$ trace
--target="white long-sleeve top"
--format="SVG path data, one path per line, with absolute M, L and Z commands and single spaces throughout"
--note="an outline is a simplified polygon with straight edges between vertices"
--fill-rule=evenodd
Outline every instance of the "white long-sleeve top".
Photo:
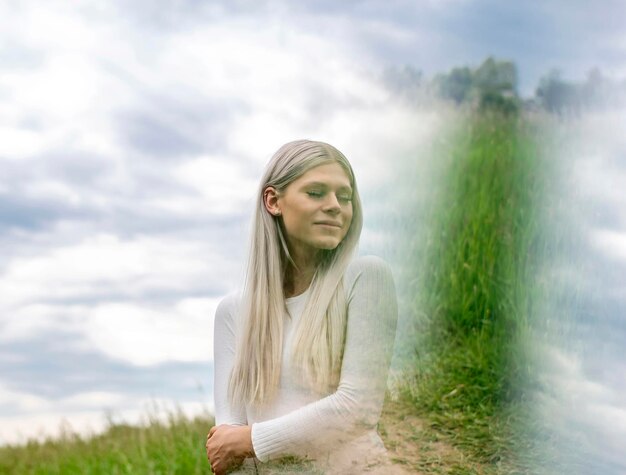
M 293 332 L 308 297 L 308 290 L 300 295 L 286 299 L 284 337 L 280 380 L 277 394 L 271 403 L 260 408 L 233 404 L 228 397 L 228 381 L 235 358 L 238 332 L 241 327 L 238 296 L 233 294 L 223 299 L 216 311 L 214 335 L 214 388 L 216 424 L 252 425 L 252 443 L 257 459 L 262 462 L 288 455 L 303 456 L 336 469 L 341 466 L 354 466 L 385 452 L 376 430 L 386 389 L 388 371 L 395 337 L 397 317 L 397 301 L 391 270 L 385 262 L 377 257 L 368 256 L 355 259 L 348 267 L 344 276 L 344 288 L 347 294 L 348 311 L 344 350 L 339 384 L 336 390 L 322 398 L 301 384 L 291 364 L 291 356 Z

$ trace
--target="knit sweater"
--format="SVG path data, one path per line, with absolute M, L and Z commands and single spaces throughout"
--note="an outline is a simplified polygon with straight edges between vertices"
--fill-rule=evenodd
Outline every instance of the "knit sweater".
M 385 452 L 376 430 L 385 393 L 397 322 L 397 303 L 393 279 L 389 266 L 378 257 L 368 256 L 355 259 L 348 267 L 344 276 L 344 286 L 348 308 L 345 341 L 339 385 L 335 391 L 323 397 L 304 387 L 291 364 L 293 330 L 303 310 L 309 291 L 286 300 L 284 335 L 280 381 L 276 397 L 262 408 L 233 404 L 228 397 L 228 381 L 235 358 L 238 331 L 242 325 L 238 308 L 241 299 L 234 293 L 223 299 L 216 311 L 214 337 L 214 388 L 216 424 L 252 425 L 252 443 L 257 459 L 262 462 L 288 455 L 301 456 L 319 462 L 319 466 L 362 463 L 366 459 L 379 456 Z

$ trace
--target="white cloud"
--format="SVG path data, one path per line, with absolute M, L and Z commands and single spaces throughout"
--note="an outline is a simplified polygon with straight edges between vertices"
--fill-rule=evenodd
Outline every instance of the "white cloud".
M 124 394 L 104 391 L 94 391 L 82 392 L 54 400 L 47 399 L 36 395 L 20 391 L 10 390 L 0 385 L 0 405 L 11 406 L 15 406 L 18 411 L 33 414 L 45 413 L 55 409 L 59 411 L 82 411 L 95 410 L 102 411 L 107 408 L 127 405 L 133 400 L 129 396 Z
M 0 127 L 0 158 L 10 159 L 14 159 L 33 154 L 41 150 L 45 146 L 45 142 L 41 140 L 41 135 L 37 132 L 9 126 Z
M 28 411 L 38 410 L 46 407 L 49 405 L 49 401 L 41 397 L 31 394 L 12 391 L 0 386 L 0 405 L 6 405 L 13 404 L 17 405 L 18 409 Z
M 623 460 L 623 448 L 626 444 L 626 402 L 622 396 L 623 388 L 615 387 L 591 378 L 585 371 L 578 355 L 555 347 L 545 349 L 546 363 L 541 374 L 544 385 L 544 391 L 538 394 L 538 414 L 550 430 L 555 430 L 562 442 L 577 440 L 576 448 L 580 453 L 599 458 L 588 461 L 592 464 L 601 460 Z M 565 461 L 572 455 L 568 451 L 575 447 L 565 445 L 558 450 L 566 450 L 562 454 Z M 613 365 L 615 370 L 619 371 L 620 363 L 605 361 L 606 365 Z
M 576 184 L 575 193 L 578 193 L 582 199 L 589 199 L 602 201 L 605 205 L 613 207 L 622 206 L 626 205 L 626 191 L 622 185 L 626 180 L 626 171 L 621 167 L 619 163 L 610 163 L 611 150 L 604 150 L 595 156 L 591 155 L 579 157 L 578 161 L 574 162 L 574 180 Z M 600 138 L 596 139 L 592 138 L 591 140 L 603 140 Z
M 35 183 L 26 183 L 24 186 L 24 191 L 27 196 L 37 199 L 69 203 L 73 205 L 79 205 L 83 200 L 83 196 L 75 189 L 67 183 L 61 181 L 47 180 L 42 180 Z
M 100 76 L 94 68 L 93 60 L 76 53 L 65 53 L 51 56 L 36 74 L 22 74 L 12 92 L 12 99 L 28 112 L 37 115 L 43 113 L 47 115 L 49 119 L 57 121 L 68 121 L 74 119 L 79 119 L 87 113 L 91 105 L 100 99 Z
M 218 282 L 223 277 L 218 269 L 229 270 L 227 256 L 214 256 L 209 248 L 204 245 L 144 237 L 129 242 L 110 235 L 100 235 L 86 240 L 78 245 L 52 249 L 40 256 L 18 258 L 11 262 L 0 282 L 3 291 L 0 299 L 2 311 L 2 340 L 26 339 L 60 329 L 82 335 L 87 341 L 76 341 L 77 349 L 88 342 L 91 346 L 114 358 L 138 365 L 154 364 L 167 361 L 209 361 L 212 357 L 212 319 L 218 298 L 182 298 L 173 303 L 145 303 L 151 293 L 175 292 L 184 295 L 204 288 L 212 281 Z M 128 303 L 115 303 L 115 293 L 124 298 Z M 71 303 L 72 299 L 79 300 L 91 299 L 92 303 Z
M 584 199 L 590 199 L 601 202 L 606 206 L 626 208 L 626 191 L 623 185 L 626 181 L 626 172 L 623 159 L 626 148 L 626 111 L 617 109 L 612 111 L 603 111 L 587 114 L 579 120 L 567 124 L 570 140 L 560 151 L 568 155 L 562 158 L 567 165 L 566 170 L 573 169 L 571 186 L 574 188 L 570 191 Z
M 90 310 L 83 323 L 83 330 L 92 347 L 113 358 L 125 361 L 134 365 L 149 365 L 172 361 L 192 362 L 197 361 L 210 361 L 213 357 L 213 317 L 220 299 L 185 299 L 172 307 L 144 308 L 137 305 L 125 304 L 107 304 L 98 306 Z
M 190 292 L 217 277 L 214 270 L 222 265 L 228 269 L 227 256 L 216 255 L 209 246 L 199 243 L 162 237 L 141 236 L 134 239 L 123 240 L 114 235 L 102 234 L 87 238 L 77 244 L 48 249 L 43 254 L 12 259 L 0 280 L 3 291 L 0 301 L 6 307 L 52 299 L 92 298 L 116 293 L 129 297 L 140 297 L 143 293 L 168 290 Z
M 96 305 L 53 305 L 33 304 L 20 307 L 4 323 L 2 340 L 7 341 L 28 339 L 59 331 L 70 332 L 75 335 L 71 343 L 73 352 L 98 351 L 113 359 L 137 366 L 153 365 L 170 361 L 189 362 L 210 362 L 213 358 L 213 318 L 220 298 L 185 298 L 173 304 L 107 303 Z
M 89 152 L 116 151 L 113 138 L 107 135 L 106 114 L 129 98 L 122 83 L 102 69 L 102 60 L 123 51 L 119 33 L 96 22 L 87 23 L 79 9 L 69 8 L 61 3 L 50 2 L 36 4 L 25 2 L 17 8 L 6 8 L 1 36 L 11 48 L 16 48 L 18 55 L 33 55 L 36 59 L 27 67 L 4 66 L 0 84 L 6 93 L 3 99 L 3 110 L 0 114 L 0 121 L 10 124 L 0 129 L 0 158 L 9 159 L 27 158 L 54 148 L 83 145 Z M 34 121 L 34 128 L 22 125 Z
M 590 232 L 591 242 L 592 246 L 609 258 L 614 259 L 626 260 L 626 231 L 619 231 L 607 229 L 595 229 Z
M 196 199 L 196 206 L 190 207 L 190 203 L 181 202 L 179 212 L 192 209 L 196 213 L 226 216 L 238 211 L 244 206 L 248 206 L 255 196 L 258 183 L 246 176 L 246 172 L 242 164 L 226 157 L 201 157 L 184 162 L 174 171 L 174 175 L 183 183 L 195 189 L 202 196 L 201 200 Z M 170 199 L 166 202 L 171 203 Z

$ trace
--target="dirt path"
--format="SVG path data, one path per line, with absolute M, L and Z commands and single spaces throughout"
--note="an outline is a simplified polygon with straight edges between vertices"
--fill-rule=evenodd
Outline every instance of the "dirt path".
M 483 467 L 467 460 L 463 454 L 453 446 L 439 439 L 433 430 L 429 429 L 425 421 L 412 414 L 410 408 L 404 403 L 386 400 L 379 424 L 379 431 L 391 458 L 400 473 L 421 474 L 451 474 L 455 473 L 480 474 L 484 472 Z

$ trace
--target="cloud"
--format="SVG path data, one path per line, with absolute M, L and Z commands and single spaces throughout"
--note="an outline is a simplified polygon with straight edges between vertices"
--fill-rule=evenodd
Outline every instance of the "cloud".
M 109 357 L 84 338 L 84 332 L 77 332 L 70 328 L 58 326 L 44 334 L 26 339 L 3 342 L 0 352 L 0 367 L 3 378 L 2 384 L 8 389 L 55 401 L 82 392 L 117 392 L 142 397 L 150 395 L 178 400 L 193 399 L 201 394 L 200 388 L 210 393 L 212 387 L 211 362 L 203 361 L 172 361 L 146 366 L 139 366 L 116 356 Z M 205 316 L 209 323 L 204 331 L 202 326 L 195 328 L 205 347 L 211 346 L 210 316 Z M 17 414 L 15 410 L 8 409 L 8 414 Z M 5 406 L 2 416 L 7 415 Z
M 583 203 L 587 200 L 595 204 L 601 204 L 604 208 L 622 210 L 626 208 L 626 193 L 622 185 L 626 179 L 626 174 L 623 163 L 624 150 L 626 150 L 626 114 L 625 110 L 616 110 L 588 114 L 579 122 L 570 126 L 572 135 L 576 138 L 570 147 L 564 147 L 563 153 L 569 153 L 573 157 L 570 174 L 572 182 L 576 185 L 575 196 Z M 626 226 L 626 213 L 623 213 L 621 221 Z M 601 211 L 599 208 L 592 211 Z
M 44 254 L 12 259 L 2 276 L 3 294 L 0 301 L 6 308 L 28 303 L 91 300 L 140 298 L 166 291 L 176 295 L 190 295 L 215 288 L 224 288 L 221 284 L 222 277 L 214 274 L 216 268 L 226 269 L 232 266 L 227 257 L 201 243 L 180 241 L 172 237 L 153 237 L 147 236 L 126 240 L 113 235 L 102 234 L 92 236 L 75 245 L 48 249 Z
M 556 347 L 546 348 L 547 363 L 541 374 L 545 389 L 538 396 L 538 417 L 545 422 L 546 431 L 556 434 L 559 445 L 556 450 L 559 455 L 558 465 L 561 469 L 565 467 L 584 466 L 588 470 L 596 471 L 603 466 L 612 466 L 624 469 L 623 448 L 626 443 L 626 412 L 621 395 L 625 389 L 621 380 L 618 386 L 610 386 L 591 377 L 584 369 L 579 357 L 575 354 Z M 621 362 L 604 362 L 615 365 L 613 369 L 619 371 Z
M 79 393 L 57 400 L 54 403 L 48 399 L 21 392 L 8 390 L 0 387 L 0 406 L 8 404 L 14 406 L 15 411 L 38 412 L 43 412 L 48 411 L 55 405 L 60 408 L 72 408 L 80 410 L 91 410 L 95 409 L 100 410 L 104 407 L 118 405 L 129 398 L 123 394 L 103 391 L 92 391 Z
M 613 230 L 601 229 L 592 230 L 591 237 L 591 244 L 595 249 L 610 258 L 616 258 L 622 260 L 626 260 L 626 231 L 622 232 Z
M 2 340 L 7 341 L 30 339 L 52 334 L 57 327 L 76 334 L 74 345 L 77 350 L 99 351 L 115 359 L 135 365 L 152 365 L 170 361 L 180 361 L 187 362 L 212 360 L 212 320 L 219 298 L 187 298 L 172 304 L 111 303 L 84 305 L 27 305 L 14 312 L 9 321 L 5 321 Z
M 251 208 L 258 186 L 257 180 L 247 176 L 248 174 L 243 163 L 228 159 L 224 157 L 203 156 L 186 161 L 175 169 L 173 173 L 175 178 L 188 187 L 193 188 L 201 196 L 193 198 L 198 204 L 202 203 L 202 208 L 213 215 L 231 216 L 243 207 Z M 196 213 L 204 211 L 196 210 Z
M 112 358 L 120 359 L 135 365 L 152 365 L 169 361 L 180 361 L 187 362 L 202 361 L 207 362 L 213 359 L 213 341 L 212 322 L 219 299 L 198 299 L 184 299 L 171 307 L 160 305 L 157 309 L 145 308 L 131 304 L 110 304 L 100 305 L 90 309 L 82 327 L 88 342 L 96 349 Z

